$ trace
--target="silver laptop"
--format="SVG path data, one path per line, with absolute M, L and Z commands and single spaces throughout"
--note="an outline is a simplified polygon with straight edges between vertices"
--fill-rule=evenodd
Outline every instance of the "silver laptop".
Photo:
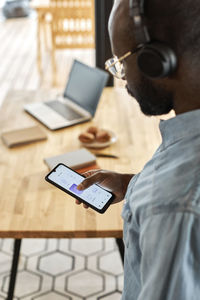
M 74 60 L 69 76 L 69 78 L 63 95 L 61 98 L 45 102 L 34 103 L 28 104 L 24 106 L 25 111 L 29 113 L 48 128 L 51 130 L 54 130 L 66 127 L 80 123 L 85 122 L 93 118 L 95 114 L 100 97 L 108 79 L 108 73 L 100 69 L 88 66 L 76 60 Z

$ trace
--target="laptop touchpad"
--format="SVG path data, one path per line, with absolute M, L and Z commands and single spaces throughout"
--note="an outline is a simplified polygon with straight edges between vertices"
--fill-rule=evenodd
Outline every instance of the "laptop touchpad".
M 55 100 L 56 101 L 52 101 L 46 102 L 44 104 L 51 108 L 59 114 L 61 115 L 68 120 L 72 120 L 81 118 L 82 116 L 77 112 L 72 109 L 68 106 L 60 102 Z

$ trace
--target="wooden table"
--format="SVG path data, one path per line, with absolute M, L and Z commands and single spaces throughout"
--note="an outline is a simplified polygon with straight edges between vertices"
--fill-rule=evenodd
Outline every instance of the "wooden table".
M 47 134 L 49 140 L 9 149 L 0 141 L 0 214 L 0 238 L 16 238 L 16 246 L 19 256 L 20 242 L 21 238 L 64 238 L 107 237 L 122 238 L 122 222 L 121 215 L 122 203 L 111 206 L 105 214 L 101 215 L 90 209 L 86 210 L 81 206 L 75 205 L 73 198 L 45 182 L 44 177 L 48 170 L 47 166 L 43 163 L 43 158 L 74 150 L 80 147 L 78 135 L 92 124 L 115 131 L 118 141 L 108 148 L 99 152 L 119 155 L 119 159 L 103 158 L 98 158 L 97 162 L 101 168 L 127 173 L 136 173 L 140 171 L 160 143 L 160 135 L 158 129 L 158 119 L 146 117 L 142 114 L 136 102 L 127 95 L 126 91 L 122 89 L 106 88 L 103 93 L 95 118 L 90 122 L 52 132 L 41 125 Z M 1 108 L 0 115 L 0 132 L 7 130 L 38 124 L 36 120 L 23 111 L 23 105 L 28 102 L 45 100 L 53 98 L 56 93 L 41 91 L 32 92 L 18 91 L 10 91 L 7 96 Z M 17 270 L 17 257 L 13 266 Z M 15 282 L 15 273 L 11 281 Z

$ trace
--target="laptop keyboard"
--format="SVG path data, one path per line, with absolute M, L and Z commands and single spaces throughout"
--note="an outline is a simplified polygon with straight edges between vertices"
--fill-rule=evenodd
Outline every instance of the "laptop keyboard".
M 60 102 L 55 100 L 55 101 L 46 102 L 45 105 L 46 105 L 51 108 L 59 114 L 63 116 L 66 119 L 70 121 L 76 119 L 78 119 L 82 117 L 82 115 L 81 115 L 72 109 L 68 106 L 63 104 Z

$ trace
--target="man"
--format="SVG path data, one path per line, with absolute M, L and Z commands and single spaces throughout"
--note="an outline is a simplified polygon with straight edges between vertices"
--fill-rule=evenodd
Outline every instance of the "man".
M 171 72 L 156 78 L 144 75 L 139 65 L 138 58 L 140 54 L 141 48 L 133 54 L 138 47 L 138 34 L 137 23 L 130 15 L 129 0 L 116 0 L 109 21 L 109 29 L 113 53 L 118 57 L 130 54 L 122 60 L 123 67 L 120 71 L 127 83 L 127 88 L 130 94 L 136 98 L 143 112 L 147 115 L 160 115 L 165 114 L 174 109 L 176 117 L 160 122 L 160 129 L 162 137 L 162 143 L 152 158 L 145 166 L 141 173 L 136 175 L 119 174 L 108 171 L 89 172 L 78 189 L 85 189 L 95 182 L 113 191 L 116 196 L 116 202 L 124 200 L 124 205 L 122 214 L 124 221 L 124 235 L 125 251 L 123 300 L 200 300 L 200 109 L 200 87 L 199 83 L 200 61 L 200 17 L 200 2 L 196 0 L 170 0 L 166 1 L 152 0 L 145 1 L 144 20 L 149 31 L 150 41 L 158 41 L 169 46 L 173 53 L 175 59 Z M 144 47 L 140 43 L 139 47 Z

